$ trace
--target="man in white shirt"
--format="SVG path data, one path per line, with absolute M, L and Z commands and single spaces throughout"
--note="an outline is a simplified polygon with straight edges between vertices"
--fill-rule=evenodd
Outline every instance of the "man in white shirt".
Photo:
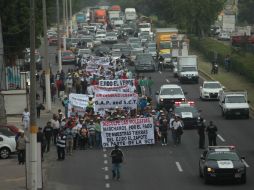
M 73 80 L 71 75 L 69 75 L 66 81 L 66 92 L 68 96 L 70 93 L 71 93 L 73 85 Z
M 172 137 L 175 145 L 180 144 L 181 142 L 181 136 L 183 133 L 183 125 L 179 115 L 175 115 L 174 119 L 170 119 L 170 128 L 172 132 Z

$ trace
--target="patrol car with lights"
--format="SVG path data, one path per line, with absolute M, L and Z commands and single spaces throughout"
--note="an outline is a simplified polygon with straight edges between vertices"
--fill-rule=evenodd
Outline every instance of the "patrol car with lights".
M 207 150 L 204 151 L 200 158 L 199 163 L 199 173 L 200 177 L 204 178 L 205 183 L 208 183 L 215 180 L 236 180 L 242 184 L 246 183 L 246 167 L 244 159 L 246 158 L 242 157 L 239 157 L 239 156 L 236 151 L 234 146 L 209 146 Z
M 175 106 L 174 111 L 175 115 L 176 115 L 180 116 L 181 120 L 182 120 L 184 125 L 183 127 L 186 128 L 193 128 L 197 127 L 200 116 L 200 110 L 199 110 L 195 107 L 195 103 L 192 101 L 188 101 L 184 102 L 175 102 Z

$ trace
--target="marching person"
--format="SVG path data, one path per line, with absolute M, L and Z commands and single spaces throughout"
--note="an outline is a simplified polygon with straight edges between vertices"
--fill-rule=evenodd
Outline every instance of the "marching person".
M 112 150 L 110 155 L 112 159 L 112 177 L 114 180 L 116 177 L 118 181 L 120 178 L 120 170 L 121 164 L 123 161 L 124 155 L 123 157 L 123 152 L 120 150 L 118 145 L 115 145 L 115 146 L 114 150 Z
M 53 134 L 53 126 L 52 128 L 51 123 L 52 122 L 48 121 L 46 126 L 44 127 L 43 131 L 45 138 L 46 142 L 45 143 L 45 149 L 48 153 L 50 150 L 50 146 Z
M 168 122 L 165 116 L 163 116 L 163 118 L 160 122 L 160 129 L 159 127 L 161 136 L 161 142 L 162 146 L 166 146 L 167 144 L 168 128 Z
M 183 126 L 182 121 L 181 121 L 179 116 L 177 115 L 175 115 L 175 119 L 171 121 L 170 126 L 171 127 L 173 140 L 175 145 L 180 144 L 181 144 L 181 136 L 183 133 Z
M 23 131 L 22 133 L 21 131 L 20 135 L 17 140 L 16 145 L 16 149 L 18 153 L 18 161 L 20 166 L 20 164 L 24 165 L 25 161 L 26 153 L 25 154 L 26 146 L 26 142 L 27 142 L 26 138 Z
M 63 130 L 60 130 L 58 135 L 57 138 L 57 147 L 58 161 L 64 160 L 65 159 L 65 155 L 66 139 L 66 135 L 65 135 Z
M 206 130 L 208 137 L 209 142 L 209 146 L 217 146 L 216 137 L 217 139 L 217 130 L 218 132 L 217 125 L 216 127 L 213 123 L 213 121 L 210 121 L 209 125 L 207 126 Z
M 204 149 L 205 147 L 205 132 L 206 126 L 203 118 L 200 118 L 198 123 L 197 127 L 199 138 L 199 147 L 200 149 Z

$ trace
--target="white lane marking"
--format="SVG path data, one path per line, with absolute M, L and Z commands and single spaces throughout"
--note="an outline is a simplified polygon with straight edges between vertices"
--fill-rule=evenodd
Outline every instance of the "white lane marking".
M 106 183 L 105 186 L 106 188 L 110 188 L 110 184 L 108 183 Z
M 175 162 L 177 167 L 179 171 L 179 172 L 183 172 L 183 170 L 179 162 Z
M 109 179 L 109 175 L 105 175 L 105 180 L 108 180 Z
M 249 168 L 250 167 L 244 159 L 242 159 L 242 161 L 247 168 Z
M 105 157 L 103 158 L 107 158 L 107 154 L 102 155 Z
M 103 148 L 103 151 L 106 152 L 106 148 Z
M 166 81 L 168 84 L 170 82 L 167 78 Z
M 163 74 L 161 73 L 163 72 L 159 71 L 160 74 Z
M 108 171 L 108 167 L 107 166 L 103 169 L 106 171 Z
M 108 164 L 108 161 L 106 160 L 104 160 L 104 164 Z
M 225 142 L 225 140 L 221 135 L 217 134 L 217 137 L 223 142 Z

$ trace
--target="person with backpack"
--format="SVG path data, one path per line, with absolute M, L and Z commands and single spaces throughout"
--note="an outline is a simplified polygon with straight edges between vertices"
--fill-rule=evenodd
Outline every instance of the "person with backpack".
M 124 156 L 122 151 L 120 150 L 118 145 L 115 145 L 115 146 L 114 150 L 112 150 L 110 155 L 112 159 L 112 178 L 115 179 L 115 177 L 118 181 L 120 178 L 120 172 L 121 164 L 123 161 Z

